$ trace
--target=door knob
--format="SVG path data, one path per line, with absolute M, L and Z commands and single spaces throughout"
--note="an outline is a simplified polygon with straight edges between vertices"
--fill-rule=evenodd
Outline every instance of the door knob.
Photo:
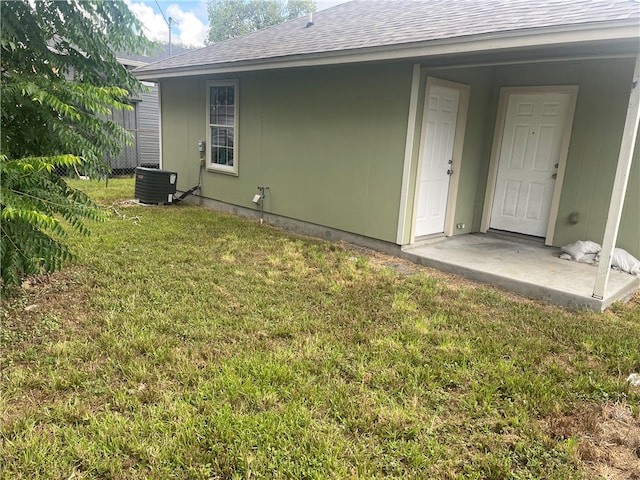
M 551 177 L 554 179 L 558 178 L 557 177 L 557 173 L 553 173 Z
M 448 171 L 447 169 L 447 175 L 451 175 L 453 174 L 453 170 L 449 169 Z

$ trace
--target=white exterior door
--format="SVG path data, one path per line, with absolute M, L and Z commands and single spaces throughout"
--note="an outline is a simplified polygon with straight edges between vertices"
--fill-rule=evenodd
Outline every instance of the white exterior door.
M 423 135 L 422 156 L 420 166 L 420 174 L 418 185 L 417 208 L 415 231 L 416 237 L 444 232 L 445 220 L 451 175 L 453 150 L 460 95 L 459 90 L 438 85 L 430 85 L 427 92 L 425 128 Z
M 490 224 L 490 228 L 541 237 L 546 235 L 564 136 L 570 127 L 568 116 L 572 113 L 571 105 L 572 97 L 569 93 L 526 93 L 509 95 L 499 156 L 494 198 Z

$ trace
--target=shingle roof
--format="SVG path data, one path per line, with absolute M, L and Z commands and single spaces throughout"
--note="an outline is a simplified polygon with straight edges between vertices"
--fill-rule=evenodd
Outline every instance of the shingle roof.
M 172 55 L 169 55 L 169 48 L 168 44 L 160 44 L 157 51 L 152 51 L 145 55 L 139 54 L 135 54 L 124 52 L 119 52 L 116 54 L 117 58 L 122 59 L 124 64 L 128 60 L 140 63 L 146 63 L 157 62 L 171 57 L 177 55 L 195 50 L 196 49 L 172 45 Z
M 307 27 L 308 18 L 301 18 L 177 56 L 137 69 L 139 73 L 225 65 L 315 55 L 330 52 L 364 51 L 375 47 L 406 46 L 423 43 L 515 32 L 530 32 L 536 29 L 584 27 L 601 23 L 639 24 L 640 18 L 640 3 L 636 0 L 355 0 L 314 14 L 312 26 Z

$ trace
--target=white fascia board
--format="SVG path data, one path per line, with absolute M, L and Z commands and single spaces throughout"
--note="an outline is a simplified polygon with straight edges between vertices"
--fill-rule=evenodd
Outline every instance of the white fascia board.
M 139 72 L 133 72 L 140 80 L 154 80 L 164 78 L 232 73 L 287 68 L 305 67 L 403 59 L 496 51 L 500 50 L 531 47 L 546 47 L 557 45 L 599 41 L 608 41 L 637 39 L 639 31 L 638 23 L 634 21 L 624 25 L 617 23 L 615 27 L 602 24 L 576 27 L 566 26 L 562 28 L 540 29 L 526 33 L 519 31 L 506 32 L 451 39 L 431 41 L 418 44 L 400 44 L 362 49 L 342 50 L 276 58 L 260 59 L 214 65 L 190 66 Z
M 116 57 L 116 60 L 120 63 L 124 65 L 129 65 L 135 67 L 140 67 L 144 66 L 149 65 L 149 62 L 145 62 L 141 61 L 128 59 L 124 58 Z

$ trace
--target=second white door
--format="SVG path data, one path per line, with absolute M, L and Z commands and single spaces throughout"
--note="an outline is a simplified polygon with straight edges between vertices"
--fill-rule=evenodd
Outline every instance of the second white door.
M 456 125 L 460 95 L 459 90 L 438 85 L 430 85 L 427 92 L 425 128 L 423 135 L 423 142 L 418 191 L 415 236 L 417 237 L 444 232 L 445 221 L 452 168 L 452 162 Z
M 546 235 L 564 135 L 570 127 L 568 120 L 572 96 L 568 93 L 530 93 L 526 94 L 511 94 L 508 99 L 505 121 L 502 136 L 502 143 L 498 160 L 498 168 L 490 226 L 494 229 L 503 230 L 541 237 Z

